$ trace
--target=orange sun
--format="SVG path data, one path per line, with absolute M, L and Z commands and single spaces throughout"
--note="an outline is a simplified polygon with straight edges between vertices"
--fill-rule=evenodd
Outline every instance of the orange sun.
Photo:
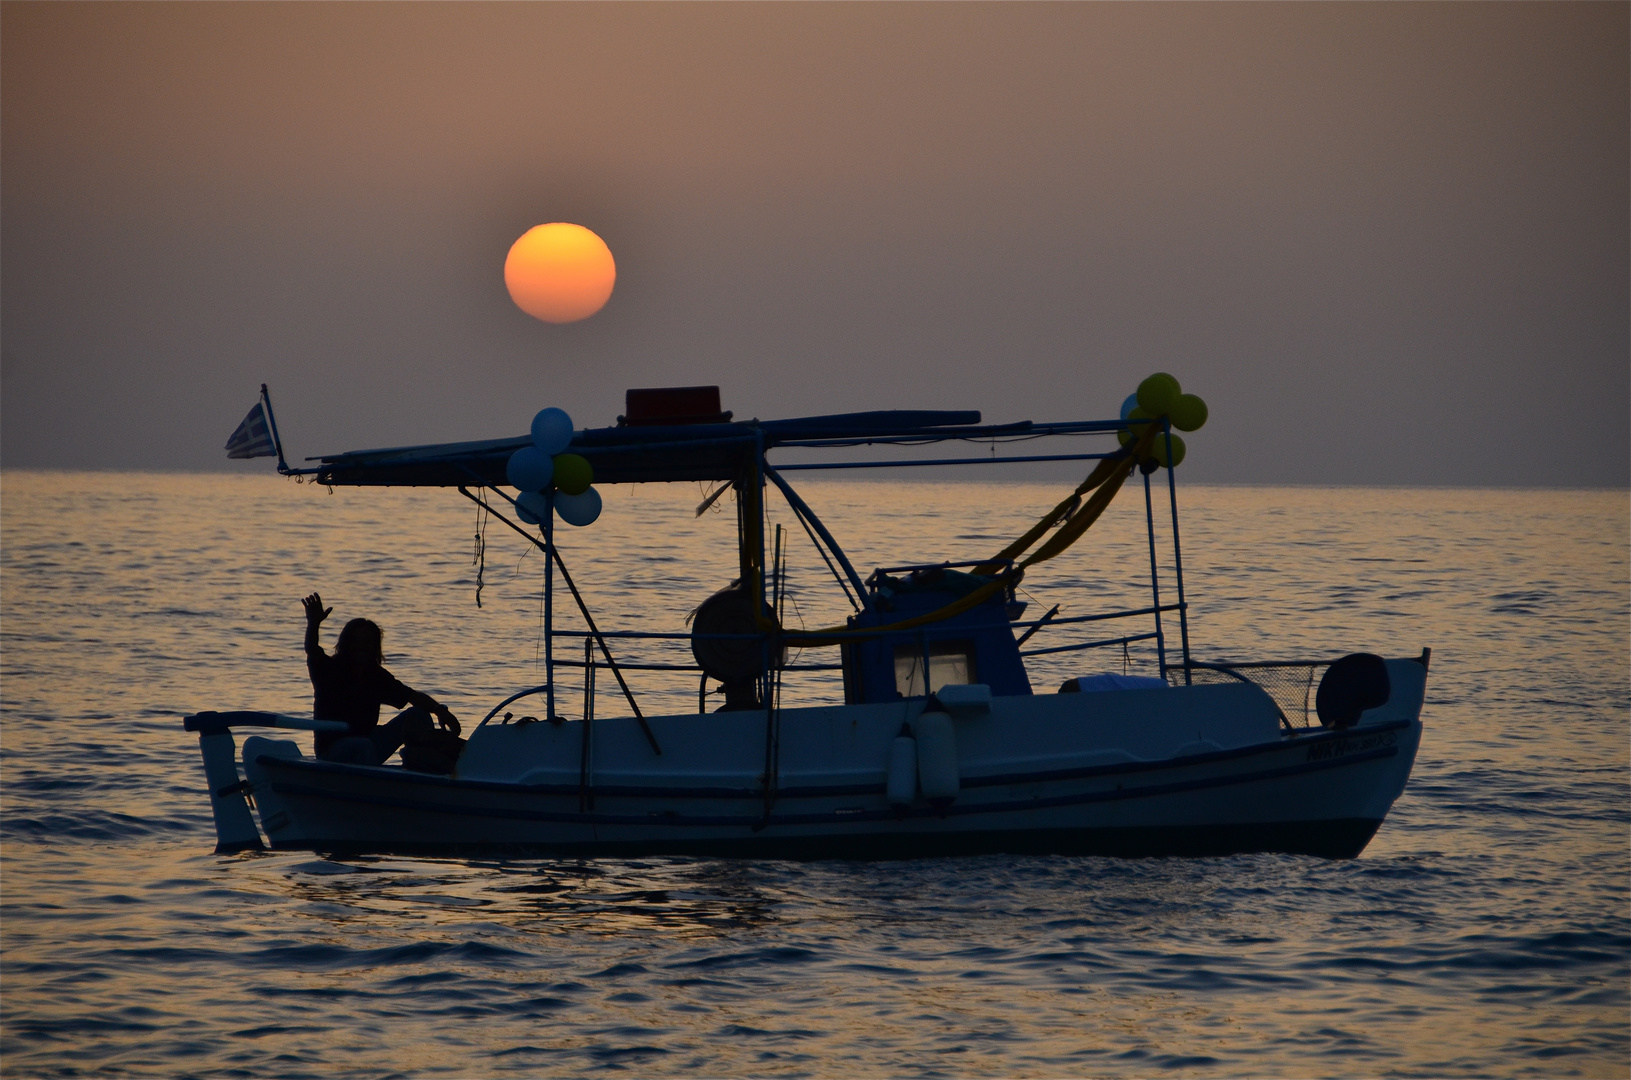
M 610 250 L 597 234 L 579 225 L 558 222 L 536 226 L 525 233 L 511 247 L 504 266 L 505 283 L 515 304 L 533 317 L 552 323 L 568 323 L 585 319 L 599 311 L 610 297 L 616 279 L 616 267 Z

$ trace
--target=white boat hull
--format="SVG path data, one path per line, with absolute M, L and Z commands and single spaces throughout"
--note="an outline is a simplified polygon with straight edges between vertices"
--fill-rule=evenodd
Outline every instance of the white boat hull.
M 871 858 L 1006 852 L 1144 856 L 1279 851 L 1352 858 L 1364 848 L 1405 786 L 1419 745 L 1426 669 L 1416 661 L 1389 661 L 1393 697 L 1346 730 L 1312 728 L 1286 733 L 1268 696 L 1250 683 L 996 699 L 984 714 L 955 717 L 956 798 L 891 806 L 886 787 L 889 745 L 923 708 L 922 699 L 886 704 L 784 710 L 778 718 L 781 762 L 773 794 L 764 791 L 767 715 L 763 711 L 649 718 L 664 753 L 656 756 L 628 718 L 594 721 L 586 760 L 582 722 L 486 725 L 474 733 L 455 777 L 317 761 L 301 756 L 294 742 L 250 738 L 242 755 L 263 830 L 273 847 L 345 851 L 509 851 L 571 855 L 695 854 L 781 858 Z

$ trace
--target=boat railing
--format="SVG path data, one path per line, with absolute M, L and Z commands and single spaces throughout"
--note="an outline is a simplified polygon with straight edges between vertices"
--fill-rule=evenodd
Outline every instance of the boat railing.
M 1086 615 L 1049 618 L 1045 616 L 1036 620 L 1012 623 L 1014 627 L 1034 628 L 1040 630 L 1133 617 L 1150 616 L 1158 612 L 1178 611 L 1186 606 L 1177 603 Z M 1076 643 L 1025 650 L 1021 651 L 1022 656 L 1035 656 L 1082 650 L 1131 641 L 1153 640 L 1157 635 L 1155 631 L 1128 636 L 1128 637 Z
M 1056 633 L 1126 618 L 1148 618 L 1158 612 L 1181 611 L 1181 604 L 1172 603 L 1083 615 L 1058 617 L 1054 611 L 1037 619 L 1003 622 L 1002 626 L 1020 634 L 1020 645 L 1045 629 L 1056 642 Z M 687 631 L 620 630 L 599 632 L 600 638 L 625 644 L 648 643 L 662 652 L 684 648 L 697 639 L 729 641 L 759 641 L 769 645 L 773 636 L 761 633 L 698 633 Z M 1021 658 L 1053 657 L 1099 649 L 1120 647 L 1125 667 L 1128 646 L 1158 638 L 1154 630 L 1019 649 Z M 617 656 L 617 667 L 626 672 L 644 672 L 701 677 L 703 685 L 699 692 L 699 711 L 705 711 L 707 692 L 703 669 L 687 654 L 684 659 L 663 660 L 660 656 Z M 582 659 L 558 655 L 552 660 L 556 668 L 584 671 L 584 692 L 592 694 L 593 672 L 610 667 L 605 660 L 587 648 Z M 788 673 L 836 673 L 843 670 L 842 662 L 793 661 L 780 664 L 776 670 Z M 519 691 L 495 705 L 481 721 L 486 724 L 510 704 L 525 697 L 545 694 L 552 688 L 546 683 Z M 552 628 L 553 637 L 592 641 L 597 634 L 586 629 Z M 859 628 L 850 632 L 857 639 L 898 635 L 899 630 Z M 658 693 L 690 693 L 674 685 Z M 557 680 L 554 689 L 558 693 L 567 689 Z M 797 630 L 787 632 L 796 639 Z
M 999 625 L 1015 629 L 1032 628 L 1056 628 L 1077 624 L 1151 615 L 1157 612 L 1179 611 L 1188 605 L 1173 603 L 1084 615 L 1006 622 Z M 770 640 L 772 635 L 764 633 L 699 633 L 688 631 L 619 630 L 615 631 L 599 631 L 599 636 L 609 639 L 628 640 L 690 641 L 699 639 L 714 640 Z M 883 627 L 874 629 L 860 628 L 846 631 L 845 635 L 857 638 L 898 635 L 900 631 Z M 583 638 L 596 636 L 595 632 L 586 630 L 553 629 L 553 636 L 560 638 Z M 1050 649 L 1027 650 L 1024 655 L 1091 647 L 1090 643 Z M 803 631 L 790 629 L 784 631 L 786 636 L 797 639 Z M 619 660 L 619 666 L 633 668 L 637 665 Z M 559 659 L 562 665 L 570 662 Z

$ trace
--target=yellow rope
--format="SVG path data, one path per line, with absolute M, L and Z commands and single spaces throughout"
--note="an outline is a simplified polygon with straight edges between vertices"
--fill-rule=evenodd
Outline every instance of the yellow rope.
M 1032 528 L 997 555 L 973 569 L 974 573 L 993 573 L 1003 564 L 1009 562 L 1028 549 L 1036 540 L 1080 503 L 1082 496 L 1108 479 L 1122 461 L 1114 458 L 1107 458 L 1100 461 L 1094 470 L 1075 490 L 1072 495 L 1063 500 L 1041 519 Z

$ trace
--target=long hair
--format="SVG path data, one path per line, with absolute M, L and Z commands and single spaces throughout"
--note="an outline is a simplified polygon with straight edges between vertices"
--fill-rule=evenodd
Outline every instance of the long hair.
M 336 642 L 334 653 L 336 659 L 351 662 L 365 662 L 373 666 L 383 665 L 382 631 L 373 621 L 363 618 L 357 618 L 349 621 L 342 630 Z

